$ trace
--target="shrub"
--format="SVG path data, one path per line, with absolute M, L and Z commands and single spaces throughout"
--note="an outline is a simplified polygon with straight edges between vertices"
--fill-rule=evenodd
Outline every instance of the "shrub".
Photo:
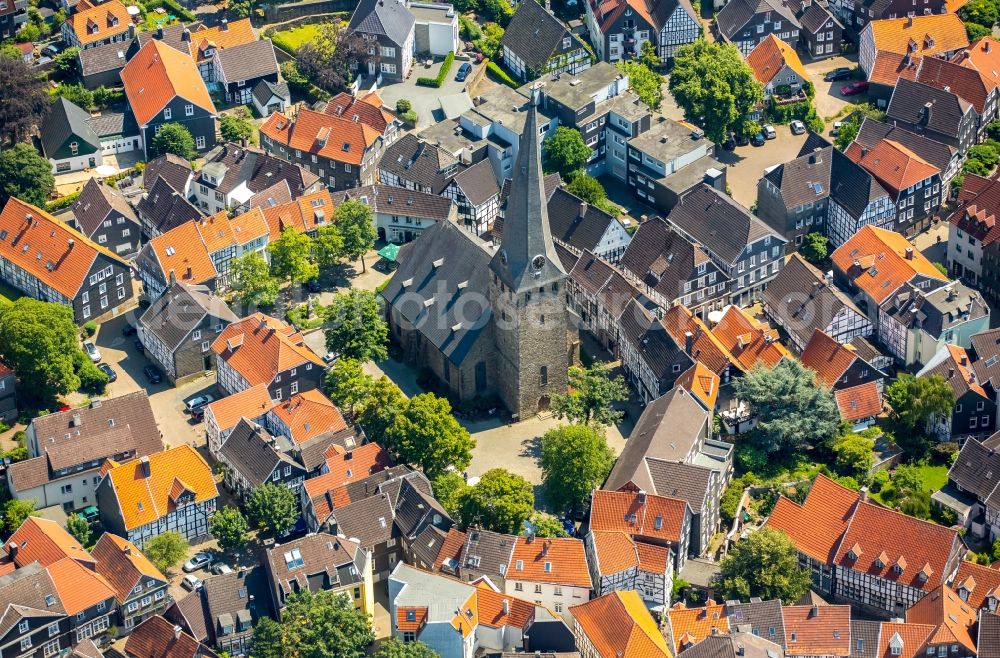
M 888 471 L 884 470 L 878 470 L 872 478 L 871 487 L 871 491 L 875 493 L 879 492 L 888 484 L 890 479 Z
M 952 442 L 936 443 L 931 449 L 931 453 L 930 457 L 933 464 L 944 465 L 950 466 L 953 462 L 959 450 L 958 443 Z
M 84 330 L 87 336 L 87 337 L 91 337 L 96 333 L 98 324 L 95 321 L 91 320 L 84 324 Z
M 412 109 L 412 105 L 410 101 L 406 99 L 399 99 L 396 103 L 396 112 L 400 114 L 404 114 Z
M 80 195 L 80 191 L 75 191 L 46 204 L 46 210 L 51 213 L 57 212 L 71 206 Z
M 440 88 L 449 73 L 454 61 L 455 56 L 453 51 L 449 51 L 444 60 L 436 77 L 435 78 L 419 77 L 416 81 L 418 85 L 431 87 Z
M 160 7 L 164 7 L 170 11 L 167 13 L 172 13 L 186 23 L 193 22 L 197 20 L 196 16 L 174 0 L 147 0 L 142 4 L 148 13 Z
M 418 116 L 416 112 L 412 110 L 402 113 L 401 118 L 406 122 L 410 124 L 415 125 L 418 120 Z
M 516 81 L 497 64 L 492 61 L 487 61 L 486 65 L 488 73 L 490 73 L 497 81 L 510 87 L 516 89 L 520 86 Z
M 81 366 L 77 374 L 81 383 L 80 390 L 88 392 L 99 393 L 103 393 L 105 390 L 109 381 L 108 375 L 101 371 L 88 359 Z

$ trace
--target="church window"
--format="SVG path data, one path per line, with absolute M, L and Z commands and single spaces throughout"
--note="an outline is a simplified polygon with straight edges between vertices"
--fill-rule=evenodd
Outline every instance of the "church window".
M 541 386 L 547 386 L 547 366 L 541 366 L 539 373 L 539 382 Z

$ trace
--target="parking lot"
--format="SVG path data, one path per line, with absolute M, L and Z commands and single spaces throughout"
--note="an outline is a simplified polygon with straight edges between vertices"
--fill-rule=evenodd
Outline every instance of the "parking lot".
M 850 83 L 852 80 L 828 81 L 824 80 L 825 74 L 837 68 L 844 67 L 854 69 L 857 65 L 857 56 L 853 55 L 849 57 L 842 56 L 806 63 L 804 66 L 816 90 L 814 104 L 818 115 L 828 122 L 839 114 L 846 105 L 864 101 L 865 95 L 846 97 L 840 93 L 841 88 Z
M 477 69 L 483 65 L 470 62 L 473 68 L 464 81 L 455 81 L 460 66 L 468 60 L 456 58 L 441 87 L 436 89 L 417 85 L 417 78 L 422 77 L 435 77 L 440 69 L 443 58 L 437 58 L 431 66 L 427 67 L 423 61 L 415 61 L 409 78 L 399 82 L 385 84 L 379 87 L 378 92 L 386 107 L 394 108 L 399 99 L 408 99 L 418 116 L 417 131 L 446 119 L 441 108 L 441 99 L 465 92 L 468 82 L 475 78 Z
M 808 134 L 793 135 L 788 125 L 775 125 L 776 138 L 765 142 L 763 146 L 757 147 L 750 145 L 736 147 L 734 151 L 717 150 L 716 155 L 717 159 L 730 166 L 727 172 L 727 181 L 732 193 L 733 199 L 747 208 L 753 205 L 757 197 L 757 184 L 767 168 L 787 162 L 796 157 Z

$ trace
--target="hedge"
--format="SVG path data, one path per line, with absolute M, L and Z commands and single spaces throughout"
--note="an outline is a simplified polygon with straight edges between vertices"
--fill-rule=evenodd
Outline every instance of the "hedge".
M 175 0 L 146 0 L 143 5 L 149 13 L 160 7 L 165 7 L 176 16 L 186 22 L 193 22 L 197 20 L 196 16 L 188 10 L 182 6 Z
M 417 85 L 437 88 L 441 87 L 451 68 L 454 61 L 455 56 L 453 51 L 449 51 L 445 58 L 437 75 L 435 78 L 419 77 L 416 82 Z
M 496 63 L 492 61 L 487 61 L 486 66 L 489 73 L 500 82 L 516 90 L 520 85 Z
M 46 210 L 51 213 L 59 211 L 69 207 L 73 204 L 80 195 L 80 191 L 75 191 L 46 204 Z

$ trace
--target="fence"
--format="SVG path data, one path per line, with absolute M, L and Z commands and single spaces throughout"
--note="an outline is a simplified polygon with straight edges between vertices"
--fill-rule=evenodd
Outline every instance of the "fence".
M 357 6 L 357 2 L 352 0 L 305 0 L 301 2 L 265 6 L 263 19 L 255 18 L 253 22 L 258 23 L 255 27 L 275 23 L 280 23 L 298 18 L 312 17 L 321 14 L 332 14 L 338 12 L 352 12 Z

